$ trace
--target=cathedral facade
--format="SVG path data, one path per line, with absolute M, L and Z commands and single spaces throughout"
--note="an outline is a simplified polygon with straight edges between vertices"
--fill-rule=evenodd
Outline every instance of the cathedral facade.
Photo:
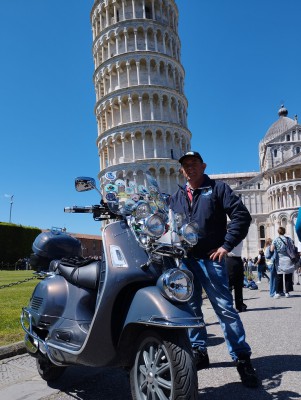
M 283 105 L 278 112 L 279 119 L 272 124 L 259 144 L 260 173 L 217 174 L 210 177 L 222 180 L 228 183 L 245 204 L 252 216 L 252 222 L 248 235 L 244 241 L 243 256 L 253 258 L 258 254 L 258 250 L 264 247 L 265 239 L 269 237 L 273 239 L 278 235 L 277 231 L 279 226 L 285 227 L 286 234 L 290 236 L 301 251 L 301 245 L 295 232 L 295 226 L 298 210 L 301 205 L 301 127 L 296 116 L 292 119 L 288 117 L 288 111 Z

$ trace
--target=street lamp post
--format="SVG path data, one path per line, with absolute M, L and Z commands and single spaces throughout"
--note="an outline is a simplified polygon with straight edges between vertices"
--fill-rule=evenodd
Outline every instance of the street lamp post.
M 11 216 L 12 212 L 13 200 L 14 195 L 11 195 L 10 198 L 10 210 L 9 219 L 9 223 L 11 223 Z

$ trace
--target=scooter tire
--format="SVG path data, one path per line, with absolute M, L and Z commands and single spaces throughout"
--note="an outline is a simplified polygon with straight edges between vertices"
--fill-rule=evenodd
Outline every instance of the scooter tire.
M 67 367 L 63 367 L 57 366 L 50 361 L 48 357 L 43 355 L 39 355 L 36 359 L 36 365 L 38 372 L 42 379 L 48 382 L 58 380 L 64 372 L 66 368 Z
M 185 330 L 173 330 L 163 331 L 148 330 L 139 337 L 135 360 L 130 373 L 130 380 L 132 396 L 133 400 L 146 400 L 151 398 L 153 400 L 196 400 L 198 397 L 198 384 L 197 373 L 188 336 Z

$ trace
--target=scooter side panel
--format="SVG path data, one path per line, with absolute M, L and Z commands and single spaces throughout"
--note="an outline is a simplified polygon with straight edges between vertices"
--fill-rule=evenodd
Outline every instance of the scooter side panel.
M 170 301 L 162 295 L 160 289 L 156 286 L 151 286 L 140 289 L 135 295 L 128 313 L 124 326 L 125 327 L 130 324 L 141 324 L 167 328 L 180 328 L 201 327 L 205 325 L 200 317 L 196 317 L 192 309 L 188 303 L 177 303 Z
M 148 260 L 148 254 L 140 247 L 128 226 L 123 221 L 119 221 L 109 224 L 105 229 L 103 235 L 103 241 L 104 255 L 106 262 L 106 269 L 104 282 L 98 296 L 95 314 L 87 337 L 80 351 L 70 351 L 68 348 L 68 354 L 64 355 L 70 363 L 77 363 L 86 365 L 101 366 L 109 365 L 116 356 L 117 346 L 120 333 L 130 305 L 126 303 L 126 298 L 121 306 L 123 310 L 118 312 L 115 306 L 122 292 L 129 285 L 137 284 L 142 286 L 154 284 L 159 276 L 154 276 L 153 272 L 141 268 Z M 112 258 L 111 246 L 117 246 L 120 250 L 125 261 L 122 266 L 117 265 Z M 50 346 L 56 348 L 58 354 L 64 349 L 57 346 Z M 116 332 L 116 327 L 120 327 L 120 332 Z

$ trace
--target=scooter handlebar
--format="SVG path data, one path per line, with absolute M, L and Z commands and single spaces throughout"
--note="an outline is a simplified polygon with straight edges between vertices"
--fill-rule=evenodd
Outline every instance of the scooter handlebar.
M 65 207 L 64 210 L 65 213 L 93 213 L 94 211 L 94 206 L 73 206 L 71 207 Z

